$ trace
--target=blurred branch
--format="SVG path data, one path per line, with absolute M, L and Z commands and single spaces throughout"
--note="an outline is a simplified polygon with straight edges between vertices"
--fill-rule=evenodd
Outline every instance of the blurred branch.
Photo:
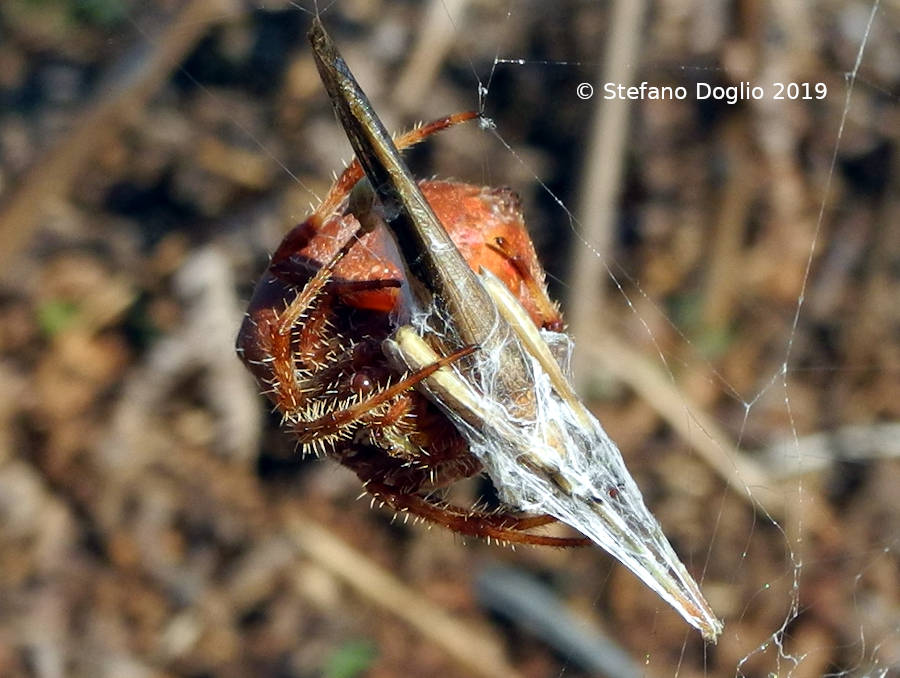
M 761 510 L 773 520 L 784 520 L 787 511 L 803 509 L 803 526 L 812 533 L 822 537 L 833 535 L 836 522 L 826 502 L 822 501 L 813 488 L 805 488 L 803 506 L 789 506 L 783 491 L 782 478 L 738 448 L 727 433 L 700 407 L 679 390 L 676 384 L 637 352 L 612 335 L 598 332 L 596 341 L 581 350 L 600 363 L 604 369 L 629 386 L 656 410 L 659 414 L 731 488 L 755 510 Z M 704 435 L 695 435 L 699 430 Z
M 418 32 L 418 37 L 394 88 L 392 98 L 398 110 L 403 113 L 421 110 L 423 101 L 431 90 L 436 77 L 447 53 L 453 45 L 456 38 L 456 23 L 464 14 L 469 0 L 430 0 L 425 20 Z
M 580 200 L 576 212 L 579 228 L 576 238 L 583 239 L 587 246 L 576 242 L 567 312 L 572 334 L 577 337 L 589 337 L 595 316 L 602 313 L 604 270 L 612 237 L 613 226 L 618 214 L 618 198 L 621 187 L 631 102 L 626 99 L 611 99 L 596 105 L 585 161 L 586 165 L 579 191 Z M 642 0 L 618 0 L 614 3 L 607 35 L 606 49 L 596 79 L 597 83 L 609 82 L 631 84 L 637 64 L 642 35 L 641 31 L 646 3 Z M 586 352 L 575 353 L 573 371 L 580 385 L 584 384 L 590 373 L 587 369 Z
M 256 456 L 262 424 L 256 387 L 233 353 L 233 335 L 241 317 L 229 264 L 225 257 L 210 245 L 193 253 L 185 262 L 175 276 L 175 287 L 185 306 L 185 322 L 179 328 L 156 343 L 149 352 L 141 369 L 135 370 L 126 382 L 119 404 L 112 417 L 111 436 L 102 446 L 104 459 L 110 465 L 139 467 L 139 458 L 130 442 L 142 441 L 141 431 L 147 428 L 146 413 L 155 411 L 173 392 L 180 378 L 194 370 L 202 370 L 204 394 L 216 416 L 219 444 L 216 448 L 247 464 Z
M 207 30 L 211 22 L 224 20 L 241 12 L 240 6 L 230 0 L 191 0 L 159 35 L 148 37 L 127 54 L 123 56 L 97 87 L 98 101 L 83 112 L 64 139 L 47 153 L 24 177 L 13 194 L 0 210 L 0 266 L 5 266 L 24 245 L 38 226 L 48 204 L 65 198 L 79 172 L 97 150 L 139 114 L 149 99 L 162 85 Z
M 454 618 L 440 607 L 430 602 L 420 593 L 413 590 L 361 552 L 356 550 L 324 528 L 294 511 L 286 518 L 286 532 L 301 552 L 356 591 L 362 597 L 397 616 L 433 643 L 442 648 L 459 663 L 475 675 L 491 678 L 517 678 L 521 675 L 508 663 L 501 648 L 483 628 Z
M 689 401 L 676 385 L 637 352 L 618 339 L 608 334 L 603 334 L 599 340 L 583 347 L 583 351 L 591 355 L 593 360 L 600 360 L 604 369 L 629 386 L 650 404 L 665 421 L 694 447 L 703 460 L 721 476 L 725 482 L 741 496 L 750 501 L 758 498 L 750 494 L 749 489 L 772 485 L 772 480 L 763 467 L 740 451 L 731 441 L 727 433 L 699 408 Z M 703 436 L 695 435 L 698 429 L 704 432 Z
M 825 471 L 838 462 L 861 462 L 871 459 L 900 458 L 900 423 L 845 426 L 835 431 L 818 433 L 799 438 L 780 441 L 770 445 L 761 452 L 763 460 L 772 475 L 781 481 L 809 473 Z
M 752 143 L 748 138 L 745 119 L 741 117 L 726 126 L 722 134 L 722 146 L 725 152 L 727 171 L 726 183 L 721 193 L 720 205 L 709 228 L 713 241 L 705 285 L 703 319 L 706 326 L 715 331 L 727 329 L 738 309 L 736 302 L 743 279 L 740 274 L 743 240 L 753 197 L 757 191 L 757 177 L 754 166 L 748 157 L 747 147 Z
M 575 617 L 550 589 L 518 569 L 494 566 L 487 568 L 479 574 L 476 584 L 478 595 L 483 605 L 507 618 L 512 624 L 529 629 L 540 639 L 554 648 L 564 657 L 594 674 L 624 678 L 638 677 L 644 674 L 627 653 L 602 631 Z

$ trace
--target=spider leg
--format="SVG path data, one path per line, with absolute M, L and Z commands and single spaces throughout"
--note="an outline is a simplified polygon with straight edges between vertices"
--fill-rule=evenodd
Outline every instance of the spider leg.
M 365 175 L 358 160 L 355 159 L 345 168 L 330 190 L 328 194 L 310 218 L 310 222 L 317 227 L 331 216 L 354 186 Z M 395 143 L 398 149 L 402 150 L 418 143 L 435 133 L 439 132 L 461 123 L 479 117 L 475 111 L 469 111 L 443 117 L 405 132 L 395 139 Z
M 338 210 L 353 188 L 363 178 L 364 173 L 358 159 L 354 158 L 333 184 L 326 196 L 312 214 L 300 225 L 287 235 L 272 256 L 270 270 L 279 278 L 288 283 L 294 282 L 290 267 L 283 268 L 282 264 L 309 244 L 327 221 L 335 216 Z M 304 278 L 306 298 L 299 297 L 293 302 L 291 312 L 293 320 L 285 315 L 285 325 L 291 325 L 311 303 L 331 276 L 336 265 L 345 255 L 365 229 L 360 229 L 331 259 L 327 265 L 322 267 L 307 283 L 306 272 L 301 274 Z M 470 111 L 443 117 L 405 132 L 396 139 L 397 149 L 404 149 L 416 144 L 433 134 L 479 116 L 476 112 Z M 373 281 L 369 284 L 387 287 L 396 286 L 396 281 Z
M 443 367 L 477 350 L 476 346 L 467 346 L 416 371 L 395 384 L 357 402 L 329 411 L 318 417 L 300 420 L 293 428 L 301 443 L 308 443 L 318 438 L 328 438 L 333 437 L 343 430 L 359 421 L 373 410 L 388 402 L 430 376 Z
M 314 302 L 324 290 L 331 277 L 336 266 L 356 243 L 363 229 L 361 227 L 351 236 L 329 260 L 326 264 L 321 267 L 279 316 L 278 323 L 278 334 L 289 335 L 294 325 L 303 314 L 310 309 Z
M 295 413 L 305 405 L 308 395 L 298 375 L 298 357 L 302 365 L 317 365 L 319 352 L 326 354 L 331 349 L 321 340 L 326 334 L 328 297 L 325 293 L 335 267 L 357 241 L 361 229 L 358 229 L 297 293 L 283 311 L 258 313 L 254 321 L 254 353 L 263 355 L 271 367 L 264 377 L 269 387 L 269 396 L 282 413 Z M 305 322 L 301 323 L 300 336 L 295 336 L 295 328 L 300 318 L 305 318 Z M 298 356 L 295 349 L 298 345 L 302 347 Z
M 562 547 L 571 547 L 588 545 L 592 542 L 586 538 L 558 537 L 527 533 L 526 530 L 553 522 L 555 518 L 545 515 L 529 517 L 519 517 L 503 513 L 494 513 L 479 511 L 468 511 L 448 504 L 438 503 L 431 499 L 415 494 L 406 493 L 381 483 L 370 481 L 364 485 L 367 491 L 396 511 L 410 514 L 462 534 L 501 542 Z

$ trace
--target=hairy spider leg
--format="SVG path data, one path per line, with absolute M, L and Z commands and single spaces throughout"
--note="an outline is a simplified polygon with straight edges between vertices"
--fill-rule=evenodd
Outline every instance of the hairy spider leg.
M 443 367 L 477 350 L 477 346 L 467 346 L 411 374 L 395 384 L 352 405 L 334 410 L 314 419 L 306 420 L 293 428 L 301 443 L 308 442 L 323 435 L 330 436 L 335 432 L 359 420 L 369 412 L 385 404 L 395 397 L 410 389 Z
M 345 168 L 320 205 L 309 219 L 310 223 L 315 227 L 319 226 L 331 216 L 358 181 L 362 179 L 364 173 L 358 159 L 354 158 L 352 162 Z M 400 150 L 408 148 L 424 140 L 433 134 L 478 117 L 478 112 L 469 111 L 446 116 L 414 128 L 402 134 L 395 139 L 395 145 Z
M 295 324 L 312 309 L 317 299 L 323 293 L 336 266 L 356 243 L 364 230 L 362 226 L 345 242 L 326 264 L 322 266 L 278 317 L 269 335 L 271 352 L 277 385 L 274 385 L 279 406 L 282 411 L 296 412 L 302 404 L 303 390 L 297 380 L 294 360 L 292 334 Z M 321 436 L 330 437 L 343 428 L 359 420 L 368 412 L 384 404 L 429 376 L 442 367 L 475 351 L 477 347 L 467 346 L 419 370 L 392 386 L 350 405 L 304 421 L 294 428 L 301 442 L 308 442 Z M 393 285 L 393 281 L 365 281 L 371 284 Z M 325 318 L 323 313 L 312 314 L 319 318 Z
M 283 311 L 271 319 L 259 320 L 266 325 L 259 332 L 260 341 L 265 343 L 264 350 L 270 357 L 273 377 L 270 384 L 273 400 L 280 411 L 284 413 L 299 411 L 306 399 L 306 393 L 298 381 L 293 344 L 293 329 L 298 320 L 307 315 L 311 316 L 300 332 L 313 333 L 328 320 L 323 307 L 316 308 L 316 303 L 321 297 L 327 305 L 327 298 L 322 295 L 335 267 L 357 240 L 358 231 L 345 243 L 326 264 L 321 267 Z
M 365 230 L 361 225 L 325 264 L 315 274 L 306 284 L 299 293 L 279 316 L 277 332 L 281 335 L 289 336 L 295 324 L 312 306 L 325 289 L 337 265 L 356 243 Z
M 545 515 L 529 517 L 518 517 L 504 513 L 464 510 L 448 504 L 435 502 L 432 498 L 414 494 L 408 494 L 381 483 L 371 481 L 365 484 L 365 488 L 370 494 L 383 501 L 394 510 L 403 513 L 408 513 L 461 534 L 500 542 L 559 547 L 573 547 L 589 545 L 591 541 L 586 538 L 557 537 L 530 533 L 525 530 L 555 522 L 555 518 Z

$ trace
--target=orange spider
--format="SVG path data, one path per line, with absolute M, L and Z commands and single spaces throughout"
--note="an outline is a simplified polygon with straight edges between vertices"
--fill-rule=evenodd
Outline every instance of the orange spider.
M 459 432 L 440 410 L 412 388 L 440 367 L 473 350 L 468 348 L 412 374 L 397 374 L 381 347 L 398 326 L 408 324 L 412 309 L 403 262 L 391 236 L 383 224 L 362 235 L 359 219 L 348 209 L 349 195 L 364 173 L 356 159 L 342 173 L 316 211 L 286 235 L 257 286 L 238 337 L 237 350 L 306 451 L 328 455 L 355 472 L 369 492 L 393 508 L 445 526 L 460 533 L 504 541 L 559 546 L 583 545 L 590 540 L 532 534 L 525 531 L 555 520 L 547 516 L 529 517 L 465 510 L 437 501 L 431 493 L 456 481 L 482 472 L 482 467 Z M 508 188 L 489 188 L 451 181 L 421 181 L 419 187 L 473 271 L 484 267 L 496 275 L 523 305 L 536 326 L 557 331 L 563 327 L 559 310 L 547 295 L 543 272 L 526 229 L 518 197 Z M 477 116 L 471 112 L 445 117 L 400 136 L 395 142 L 402 150 L 434 133 Z

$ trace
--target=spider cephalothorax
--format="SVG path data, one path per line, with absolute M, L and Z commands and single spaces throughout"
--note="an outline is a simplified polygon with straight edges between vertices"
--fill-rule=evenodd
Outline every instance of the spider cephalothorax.
M 305 450 L 331 457 L 357 473 L 367 491 L 393 508 L 466 534 L 509 542 L 563 546 L 597 542 L 630 568 L 711 640 L 722 627 L 645 506 L 617 448 L 571 387 L 567 356 L 572 348 L 556 306 L 547 296 L 543 273 L 526 230 L 519 201 L 511 191 L 445 181 L 415 181 L 317 18 L 310 34 L 319 71 L 356 154 L 316 211 L 285 237 L 255 291 L 238 338 L 238 351 Z M 485 470 L 509 509 L 487 512 L 451 506 L 436 498 L 435 491 Z M 400 149 L 476 114 L 450 116 L 403 135 L 395 143 Z M 532 529 L 559 519 L 584 533 L 588 539 L 535 534 Z

